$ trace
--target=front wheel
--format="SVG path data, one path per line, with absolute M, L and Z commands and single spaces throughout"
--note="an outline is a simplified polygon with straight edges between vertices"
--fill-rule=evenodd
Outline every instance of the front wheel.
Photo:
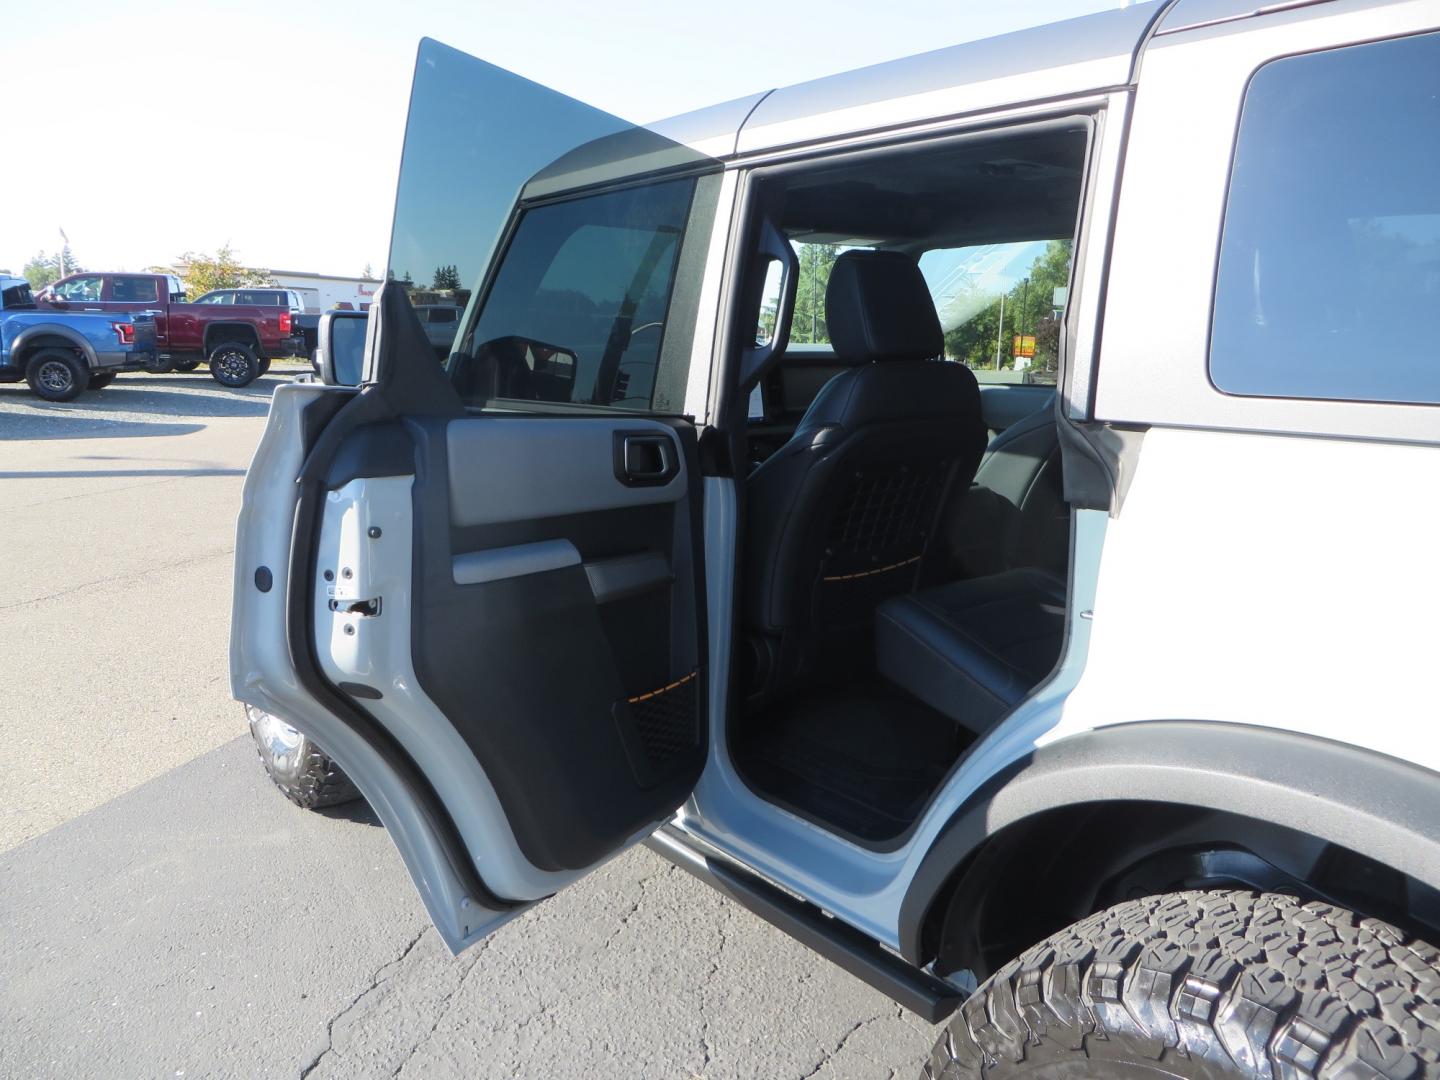
M 1028 950 L 990 977 L 949 1021 L 922 1075 L 933 1080 L 1082 1077 L 1086 1076 L 1346 1080 L 1353 1078 L 1418 1078 L 1440 1076 L 1440 950 L 1389 925 L 1322 902 L 1303 902 L 1288 895 L 1226 891 L 1177 893 L 1134 900 L 1095 914 Z
M 260 375 L 260 362 L 254 350 L 241 342 L 223 342 L 212 349 L 209 354 L 209 366 L 212 377 L 226 387 L 241 388 L 253 382 Z
M 90 375 L 88 388 L 92 390 L 97 390 L 105 388 L 113 383 L 116 377 L 116 372 L 92 373 Z
M 245 708 L 250 728 L 263 766 L 277 788 L 292 802 L 305 809 L 319 809 L 360 799 L 360 792 L 327 754 L 310 739 L 279 717 L 247 704 Z
M 186 373 L 194 371 L 200 366 L 201 358 L 196 356 L 173 362 L 172 368 L 175 371 Z
M 83 359 L 67 349 L 55 348 L 43 348 L 33 354 L 26 365 L 26 380 L 31 391 L 44 400 L 54 402 L 66 402 L 74 400 L 90 385 L 90 372 Z

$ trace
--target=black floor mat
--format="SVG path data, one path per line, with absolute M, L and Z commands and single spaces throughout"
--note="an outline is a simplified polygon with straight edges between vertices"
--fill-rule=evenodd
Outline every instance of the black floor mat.
M 905 831 L 973 737 L 948 718 L 877 679 L 854 684 L 773 706 L 750 719 L 739 749 L 744 773 L 757 788 L 795 811 L 830 828 L 865 842 L 882 842 Z

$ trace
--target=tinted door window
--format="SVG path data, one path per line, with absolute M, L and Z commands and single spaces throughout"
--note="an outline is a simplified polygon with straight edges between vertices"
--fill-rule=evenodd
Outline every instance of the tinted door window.
M 678 409 L 680 402 L 655 391 L 678 255 L 696 181 L 690 177 L 532 208 L 522 216 L 478 318 L 451 373 L 469 405 L 481 405 L 493 397 L 666 411 Z M 538 377 L 537 364 L 565 367 Z
M 159 302 L 158 280 L 154 278 L 125 276 L 118 276 L 112 279 L 112 287 L 111 300 L 118 303 L 142 303 L 153 304 Z
M 205 294 L 199 298 L 195 303 L 208 305 L 215 304 L 232 304 L 234 301 L 234 293 L 227 291 L 218 291 Z
M 0 288 L 0 308 L 7 310 L 34 307 L 34 302 L 29 283 L 19 283 Z
M 1247 92 L 1238 138 L 1218 273 L 1210 357 L 1211 378 L 1221 391 L 1247 395 L 1426 403 L 1440 403 L 1440 342 L 1433 330 L 1440 318 L 1440 35 L 1431 34 L 1278 60 L 1258 70 Z
M 260 306 L 286 306 L 287 302 L 284 298 L 284 294 L 279 292 L 264 290 L 242 290 L 237 294 L 236 303 L 243 305 Z

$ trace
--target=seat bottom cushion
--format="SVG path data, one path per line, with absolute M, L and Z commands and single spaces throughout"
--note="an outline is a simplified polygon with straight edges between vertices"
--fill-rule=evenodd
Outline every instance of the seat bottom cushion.
M 877 608 L 875 645 L 878 669 L 888 680 L 978 735 L 989 730 L 1051 671 L 1059 657 L 1065 626 L 1065 586 L 1058 578 L 1039 570 L 1021 569 L 944 585 L 889 600 Z

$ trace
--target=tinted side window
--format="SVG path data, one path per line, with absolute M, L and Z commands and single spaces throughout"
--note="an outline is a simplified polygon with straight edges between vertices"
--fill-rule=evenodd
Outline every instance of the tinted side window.
M 236 303 L 243 305 L 258 306 L 286 306 L 283 293 L 263 290 L 248 290 L 239 292 L 236 298 Z
M 123 276 L 116 276 L 112 281 L 112 301 L 119 302 L 158 303 L 159 299 L 158 281 L 154 278 Z
M 463 352 L 451 372 L 468 405 L 477 406 L 496 398 L 568 403 L 676 412 L 682 403 L 656 391 L 671 294 L 695 181 L 686 178 L 535 207 L 523 213 L 475 324 L 466 335 Z M 678 353 L 667 360 L 667 366 L 683 362 Z M 662 381 L 676 386 L 669 370 Z
M 21 283 L 0 289 L 0 308 L 8 310 L 33 307 L 34 301 L 28 283 Z
M 1282 59 L 1262 67 L 1250 82 L 1241 119 L 1219 263 L 1210 356 L 1210 376 L 1220 390 L 1234 394 L 1440 404 L 1440 341 L 1433 332 L 1440 309 L 1440 33 Z

